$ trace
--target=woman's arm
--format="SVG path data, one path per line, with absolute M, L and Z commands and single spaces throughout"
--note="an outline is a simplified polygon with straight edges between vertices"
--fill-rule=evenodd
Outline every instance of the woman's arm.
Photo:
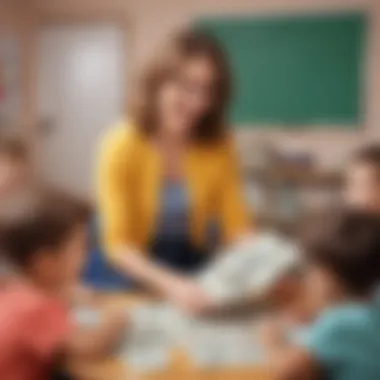
M 191 314 L 200 314 L 206 312 L 213 307 L 211 300 L 204 292 L 198 284 L 192 279 L 175 273 L 150 260 L 144 255 L 129 248 L 125 247 L 120 249 L 120 254 L 115 256 L 113 262 L 119 270 L 131 276 L 153 291 L 162 295 L 182 310 Z
M 172 301 L 183 309 L 196 311 L 202 308 L 206 300 L 200 288 L 191 280 L 175 274 L 151 261 L 147 253 L 139 251 L 134 245 L 134 226 L 139 220 L 133 220 L 133 208 L 135 204 L 133 197 L 132 187 L 134 186 L 132 172 L 136 167 L 136 161 L 133 155 L 133 147 L 128 146 L 127 126 L 122 126 L 123 129 L 114 131 L 104 140 L 101 147 L 98 171 L 98 195 L 101 218 L 101 225 L 107 256 L 111 263 L 122 273 L 131 277 L 138 282 Z
M 219 194 L 217 207 L 219 211 L 224 239 L 224 243 L 232 243 L 241 238 L 252 233 L 252 228 L 250 219 L 249 210 L 245 202 L 242 179 L 240 173 L 238 158 L 232 141 L 227 141 L 223 146 L 223 158 L 221 168 L 221 182 L 217 192 Z

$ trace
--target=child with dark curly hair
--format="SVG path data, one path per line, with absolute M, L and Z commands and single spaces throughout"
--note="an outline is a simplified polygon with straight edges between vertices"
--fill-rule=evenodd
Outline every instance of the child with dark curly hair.
M 307 293 L 319 310 L 318 316 L 310 328 L 303 341 L 291 342 L 286 338 L 285 329 L 273 321 L 262 327 L 262 340 L 268 351 L 272 369 L 276 371 L 277 379 L 285 380 L 298 379 L 314 379 L 327 378 L 333 380 L 376 380 L 380 378 L 380 361 L 378 355 L 380 348 L 380 306 L 377 294 L 380 270 L 380 217 L 375 213 L 349 210 L 337 217 L 325 220 L 305 246 L 307 267 L 306 276 Z

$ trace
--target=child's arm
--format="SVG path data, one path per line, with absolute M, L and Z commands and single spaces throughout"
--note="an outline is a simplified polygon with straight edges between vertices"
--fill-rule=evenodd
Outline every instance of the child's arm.
M 318 366 L 312 357 L 309 352 L 296 347 L 292 347 L 288 347 L 283 349 L 278 349 L 271 352 L 269 358 L 269 363 L 270 367 L 273 372 L 273 380 L 312 380 L 320 378 Z
M 68 339 L 66 350 L 68 356 L 72 358 L 93 358 L 104 357 L 112 353 L 112 350 L 124 336 L 128 323 L 128 319 L 124 310 L 116 310 L 106 313 L 106 314 L 98 326 L 90 329 L 75 329 Z
M 67 297 L 69 303 L 75 305 L 95 305 L 97 300 L 96 299 L 96 293 L 93 289 L 83 284 L 79 283 L 69 287 Z
M 288 342 L 285 336 L 284 327 L 280 321 L 271 320 L 266 322 L 261 328 L 260 335 L 261 341 L 264 348 L 267 351 L 268 361 L 274 380 L 310 380 L 319 378 L 319 369 L 317 363 L 311 354 L 311 353 L 306 350 L 295 346 Z
M 95 359 L 112 353 L 112 349 L 116 346 L 119 340 L 123 339 L 125 330 L 128 323 L 128 319 L 124 310 L 111 311 L 106 313 L 100 324 L 96 327 L 81 331 L 72 327 L 68 313 L 61 307 L 57 307 L 56 303 L 44 300 L 36 304 L 26 305 L 24 313 L 20 317 L 20 331 L 22 331 L 22 339 L 20 339 L 20 343 L 25 351 L 30 353 L 35 358 L 43 363 L 57 362 L 61 364 L 68 360 L 73 361 L 84 359 Z

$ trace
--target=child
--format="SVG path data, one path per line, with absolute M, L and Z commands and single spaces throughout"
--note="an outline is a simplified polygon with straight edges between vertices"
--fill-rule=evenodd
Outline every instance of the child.
M 345 198 L 346 203 L 351 207 L 365 209 L 380 212 L 380 145 L 373 145 L 365 147 L 356 153 L 347 169 L 346 181 Z
M 16 380 L 48 379 L 50 371 L 58 358 L 69 356 L 76 358 L 104 355 L 120 339 L 125 327 L 125 316 L 118 312 L 108 315 L 98 327 L 84 331 L 74 331 L 70 323 L 66 301 L 73 284 L 77 283 L 85 257 L 86 245 L 86 222 L 89 214 L 87 208 L 80 202 L 67 196 L 50 194 L 33 194 L 20 205 L 19 201 L 0 214 L 0 246 L 13 266 L 15 274 L 0 293 L 0 372 L 3 379 Z
M 3 134 L 0 134 L 0 200 L 5 198 L 19 188 L 23 187 L 28 178 L 30 173 L 29 164 L 29 155 L 27 146 L 23 141 L 15 136 Z
M 27 146 L 24 142 L 16 137 L 4 134 L 0 134 L 0 210 L 8 206 L 9 198 L 17 196 L 17 193 L 27 187 L 26 183 L 29 177 L 29 158 Z M 9 265 L 0 259 L 0 287 L 4 284 L 9 274 Z
M 269 353 L 272 368 L 276 371 L 277 379 L 303 379 L 326 378 L 334 380 L 354 380 L 358 379 L 375 380 L 380 379 L 380 361 L 378 356 L 380 351 L 380 307 L 375 298 L 380 268 L 380 217 L 375 214 L 355 211 L 348 211 L 333 221 L 325 222 L 318 235 L 310 241 L 306 249 L 309 266 L 306 285 L 309 297 L 313 299 L 320 312 L 318 317 L 308 332 L 305 341 L 293 345 L 287 340 L 280 325 L 272 322 L 262 329 L 262 340 Z

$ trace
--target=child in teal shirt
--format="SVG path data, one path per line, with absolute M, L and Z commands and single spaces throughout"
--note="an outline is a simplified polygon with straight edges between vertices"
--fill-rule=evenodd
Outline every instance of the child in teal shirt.
M 377 214 L 358 211 L 347 211 L 338 217 L 325 220 L 317 235 L 312 236 L 305 246 L 306 260 L 308 264 L 305 287 L 315 305 L 320 311 L 317 318 L 306 335 L 296 343 L 290 343 L 286 338 L 285 330 L 278 323 L 268 322 L 262 329 L 262 341 L 268 351 L 271 366 L 276 372 L 276 379 L 283 380 L 321 379 L 342 380 L 380 380 L 380 301 L 375 297 L 380 271 L 380 218 Z
M 380 213 L 380 144 L 374 144 L 362 148 L 355 153 L 347 166 L 345 180 L 344 197 L 344 201 L 348 207 L 358 209 L 367 210 L 367 211 Z

